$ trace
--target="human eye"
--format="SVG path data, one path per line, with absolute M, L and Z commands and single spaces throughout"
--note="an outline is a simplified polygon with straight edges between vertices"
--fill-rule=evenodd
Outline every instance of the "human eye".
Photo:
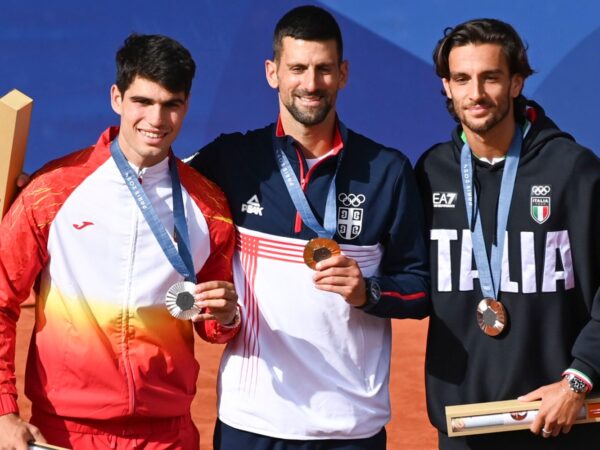
M 143 97 L 132 97 L 131 100 L 132 102 L 141 106 L 147 106 L 152 104 L 152 102 L 150 99 Z
M 169 109 L 177 109 L 183 106 L 184 102 L 180 100 L 172 100 L 174 101 L 169 101 L 164 104 L 165 107 Z
M 452 76 L 452 81 L 455 83 L 460 85 L 465 84 L 468 82 L 468 77 L 464 75 L 460 74 L 458 75 L 456 75 Z
M 300 74 L 304 72 L 305 68 L 304 66 L 300 65 L 293 65 L 291 66 L 290 67 L 290 71 L 295 74 Z

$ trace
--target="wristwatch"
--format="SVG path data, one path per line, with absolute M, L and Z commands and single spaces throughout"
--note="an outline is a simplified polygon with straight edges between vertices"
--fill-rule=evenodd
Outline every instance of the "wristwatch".
M 377 305 L 381 297 L 381 288 L 377 281 L 371 278 L 365 278 L 366 297 L 366 301 L 364 305 L 357 308 L 362 309 L 369 310 Z
M 564 375 L 564 379 L 566 379 L 568 383 L 570 390 L 578 394 L 582 393 L 586 393 L 589 391 L 589 387 L 587 383 L 582 379 L 576 375 L 572 373 L 568 373 Z

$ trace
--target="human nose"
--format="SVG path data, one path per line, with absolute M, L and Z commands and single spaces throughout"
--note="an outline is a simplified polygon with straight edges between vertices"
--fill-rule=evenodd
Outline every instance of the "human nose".
M 158 104 L 155 104 L 148 108 L 146 118 L 149 124 L 150 124 L 154 127 L 159 128 L 164 122 L 165 112 L 165 108 Z
M 471 100 L 477 100 L 483 97 L 485 94 L 484 86 L 483 81 L 473 78 L 471 81 L 469 88 L 469 95 Z
M 309 68 L 305 73 L 303 82 L 304 86 L 307 91 L 312 92 L 317 89 L 319 82 L 318 75 L 317 71 L 313 68 Z

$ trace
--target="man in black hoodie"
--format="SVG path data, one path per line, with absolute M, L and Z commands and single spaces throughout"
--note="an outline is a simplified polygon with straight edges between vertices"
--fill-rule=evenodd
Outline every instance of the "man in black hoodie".
M 600 298 L 593 299 L 600 282 L 600 160 L 547 118 L 542 108 L 521 95 L 525 79 L 532 74 L 521 39 L 511 26 L 495 19 L 472 20 L 447 30 L 433 53 L 449 111 L 459 123 L 450 142 L 436 145 L 423 155 L 416 167 L 429 227 L 432 282 L 432 305 L 426 357 L 427 402 L 430 420 L 439 431 L 439 449 L 581 449 L 600 443 L 600 424 L 572 425 L 587 396 L 600 378 Z M 512 399 L 524 401 L 542 400 L 540 412 L 528 431 L 448 438 L 444 406 Z

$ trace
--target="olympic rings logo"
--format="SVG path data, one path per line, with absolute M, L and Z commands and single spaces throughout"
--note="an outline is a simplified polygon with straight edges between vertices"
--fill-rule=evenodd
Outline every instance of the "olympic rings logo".
M 349 206 L 356 207 L 360 206 L 361 204 L 365 202 L 366 198 L 363 194 L 356 195 L 354 194 L 349 194 L 341 193 L 338 195 L 338 199 L 344 206 L 349 207 Z
M 543 196 L 549 194 L 552 188 L 548 185 L 535 185 L 531 187 L 531 194 L 534 195 L 539 196 Z

